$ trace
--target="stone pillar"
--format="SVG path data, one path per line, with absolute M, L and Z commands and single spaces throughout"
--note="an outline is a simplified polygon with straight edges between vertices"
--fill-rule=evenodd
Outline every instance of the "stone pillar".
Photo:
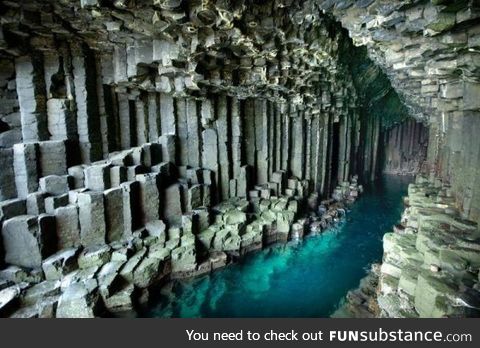
M 148 127 L 147 112 L 145 103 L 142 98 L 142 95 L 140 95 L 135 99 L 136 131 L 137 146 L 147 143 L 148 133 Z
M 159 142 L 161 145 L 162 157 L 162 161 L 165 162 L 169 162 L 173 164 L 177 164 L 177 145 L 176 136 L 174 135 L 163 135 L 159 137 Z
M 37 168 L 37 163 L 39 155 L 38 152 L 38 144 L 34 143 L 21 143 L 13 145 L 13 155 L 14 157 L 13 164 L 15 175 L 15 180 L 18 197 L 22 198 L 26 198 L 28 194 L 38 190 L 38 180 L 39 180 Z
M 44 141 L 39 143 L 39 155 L 38 162 L 40 167 L 39 172 L 39 176 L 58 175 L 67 175 L 67 152 L 68 154 L 66 141 L 51 141 Z
M 160 219 L 159 218 L 160 204 L 160 196 L 158 188 L 158 173 L 152 173 L 148 174 L 140 174 L 136 176 L 136 181 L 138 181 L 140 186 L 139 194 L 140 198 L 141 216 L 140 222 L 144 225 L 148 222 Z
M 160 134 L 161 129 L 160 118 L 160 114 L 158 104 L 159 103 L 158 96 L 157 92 L 149 92 L 148 95 L 148 133 L 150 142 L 156 142 Z
M 292 114 L 293 118 L 292 120 L 293 124 L 292 130 L 292 148 L 291 155 L 290 164 L 292 175 L 297 177 L 300 179 L 304 179 L 304 140 L 304 127 L 303 112 L 296 111 Z
M 12 148 L 0 149 L 0 168 L 2 168 L 0 171 L 0 202 L 17 196 L 17 192 L 15 184 L 14 161 L 14 153 Z
M 53 98 L 48 100 L 47 104 L 48 122 L 48 130 L 51 136 L 50 139 L 56 140 L 77 139 L 77 128 L 75 116 L 71 109 L 71 102 L 67 99 L 61 99 Z
M 255 111 L 255 134 L 256 156 L 256 184 L 264 184 L 268 182 L 268 128 L 267 101 L 263 99 L 256 99 L 254 103 Z
M 254 99 L 246 99 L 244 102 L 244 115 L 245 135 L 243 138 L 246 157 L 245 159 L 247 164 L 252 167 L 255 167 L 256 163 L 256 159 L 255 128 L 255 116 Z
M 106 241 L 106 227 L 105 222 L 104 199 L 103 192 L 93 192 L 90 191 L 86 192 L 78 193 L 78 202 L 80 226 L 81 230 L 80 235 L 81 244 L 84 246 L 99 244 L 104 244 Z
M 163 135 L 172 134 L 176 134 L 176 126 L 174 108 L 174 100 L 172 96 L 161 92 L 160 97 L 160 109 L 161 123 L 162 127 L 161 130 Z
M 240 173 L 240 168 L 242 164 L 242 122 L 240 112 L 240 102 L 237 98 L 233 97 L 231 100 L 231 143 L 232 163 L 233 177 L 237 178 Z
M 103 191 L 111 187 L 110 168 L 110 164 L 99 164 L 97 165 L 92 165 L 87 167 L 84 172 L 85 174 L 85 187 L 93 191 Z
M 82 46 L 72 47 L 73 59 L 72 60 L 75 90 L 75 98 L 77 109 L 77 125 L 80 147 L 80 151 L 83 163 L 89 163 L 101 159 L 103 154 L 101 133 L 100 114 L 99 116 L 97 93 L 97 78 L 96 63 L 94 53 L 87 48 Z
M 123 200 L 123 190 L 121 187 L 117 187 L 104 191 L 105 210 L 106 230 L 106 238 L 108 243 L 120 240 L 124 237 L 126 226 L 131 218 L 131 214 L 128 214 L 130 209 L 130 200 Z M 124 204 L 128 204 L 128 207 L 124 207 Z M 125 212 L 127 212 L 127 216 L 125 216 Z
M 202 151 L 202 161 L 203 167 L 212 171 L 214 177 L 213 181 L 214 193 L 215 201 L 218 201 L 218 174 L 219 170 L 218 165 L 218 140 L 217 133 L 215 129 L 209 128 L 210 129 L 205 129 L 202 133 L 203 148 Z
M 61 249 L 80 246 L 80 231 L 79 220 L 78 207 L 72 204 L 66 206 L 57 208 L 54 212 L 56 222 L 56 226 L 58 241 L 58 248 Z
M 113 79 L 115 83 L 123 82 L 127 80 L 127 55 L 126 51 L 125 46 L 119 45 L 115 45 L 113 56 L 113 65 L 114 79 Z
M 187 131 L 188 147 L 187 145 L 188 157 L 188 164 L 192 167 L 200 167 L 201 165 L 200 135 L 199 126 L 199 119 L 197 111 L 197 104 L 196 100 L 188 98 L 186 102 Z
M 135 181 L 128 181 L 130 182 L 125 182 L 120 185 L 122 192 L 123 219 L 124 223 L 124 230 L 123 234 L 126 238 L 132 235 L 132 231 L 136 230 L 137 228 L 141 226 L 141 218 L 142 214 L 141 205 L 139 204 L 141 196 L 140 195 L 140 186 L 139 182 Z
M 181 186 L 178 184 L 174 184 L 165 189 L 164 195 L 164 201 L 162 205 L 163 207 L 163 212 L 162 217 L 171 225 L 178 225 L 181 223 L 182 213 L 182 197 Z
M 16 87 L 20 109 L 21 122 L 22 128 L 22 137 L 24 142 L 45 140 L 48 139 L 46 104 L 46 90 L 44 78 L 43 59 L 39 54 L 34 53 L 32 56 L 24 56 L 16 58 L 15 62 L 16 80 Z
M 282 110 L 282 126 L 281 149 L 282 147 L 281 154 L 282 154 L 281 159 L 281 169 L 285 171 L 289 170 L 290 154 L 291 148 L 290 150 L 291 134 L 291 119 L 289 114 L 289 110 Z
M 131 141 L 131 124 L 130 105 L 128 95 L 122 90 L 117 93 L 118 103 L 118 109 L 120 129 L 120 143 L 122 149 L 129 149 L 133 145 Z
M 225 200 L 229 198 L 230 163 L 229 160 L 229 124 L 227 104 L 227 99 L 226 95 L 220 95 L 217 100 L 217 118 L 215 122 L 218 138 L 218 152 L 219 172 L 218 176 L 219 180 L 218 185 L 220 200 Z
M 187 115 L 186 108 L 186 98 L 177 98 L 175 101 L 176 105 L 176 109 L 177 121 L 176 123 L 178 139 L 178 157 L 179 165 L 184 166 L 188 165 L 188 146 L 189 148 L 188 137 Z

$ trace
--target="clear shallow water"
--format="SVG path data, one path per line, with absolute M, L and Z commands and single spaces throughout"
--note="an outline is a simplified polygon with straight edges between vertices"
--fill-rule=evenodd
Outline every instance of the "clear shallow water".
M 380 261 L 382 257 L 382 235 L 392 230 L 392 226 L 399 221 L 403 206 L 401 197 L 405 195 L 410 178 L 388 176 L 367 188 L 365 192 L 352 208 L 345 221 L 319 236 L 311 237 L 297 245 L 278 246 L 249 255 L 239 262 L 214 272 L 210 275 L 174 284 L 171 299 L 161 296 L 140 316 L 155 317 L 329 317 L 340 305 L 348 291 L 358 286 L 360 279 L 364 277 L 372 263 Z

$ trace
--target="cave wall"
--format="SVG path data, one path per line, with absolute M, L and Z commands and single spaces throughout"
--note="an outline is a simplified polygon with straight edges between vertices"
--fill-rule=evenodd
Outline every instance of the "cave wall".
M 24 198 L 38 189 L 38 179 L 51 174 L 66 176 L 70 167 L 92 164 L 113 157 L 116 152 L 159 142 L 159 136 L 174 138 L 175 157 L 170 159 L 172 163 L 182 168 L 204 168 L 214 171 L 214 183 L 217 189 L 215 202 L 234 196 L 245 197 L 253 186 L 271 183 L 275 172 L 282 171 L 303 180 L 310 180 L 313 189 L 321 194 L 328 194 L 336 183 L 347 180 L 352 173 L 351 163 L 356 155 L 359 139 L 360 123 L 355 104 L 355 91 L 348 82 L 337 81 L 327 89 L 318 91 L 318 97 L 310 107 L 287 100 L 279 101 L 261 96 L 241 98 L 221 92 L 198 97 L 111 84 L 117 78 L 113 73 L 127 69 L 127 64 L 109 55 L 100 54 L 84 45 L 80 50 L 65 42 L 61 42 L 62 50 L 58 53 L 49 49 L 5 60 L 4 68 L 15 67 L 10 73 L 15 89 L 10 89 L 11 102 L 3 105 L 10 108 L 2 114 L 12 120 L 2 135 L 14 132 L 32 149 L 34 158 L 25 155 L 24 145 L 18 139 L 2 143 L 4 166 L 15 169 L 17 189 L 12 188 L 13 174 L 5 172 L 1 184 L 2 199 Z M 43 169 L 42 165 L 50 167 L 51 156 L 62 164 L 54 169 Z M 17 178 L 23 175 L 25 170 L 28 184 Z M 335 166 L 335 177 L 330 176 L 331 166 Z M 14 161 L 24 163 L 14 166 Z M 337 130 L 334 137 L 334 124 Z
M 414 175 L 420 173 L 425 170 L 425 162 L 427 154 L 428 140 L 428 129 L 420 122 L 413 120 L 409 120 L 382 132 L 382 142 L 381 140 L 382 152 L 381 154 L 383 163 L 382 169 L 383 173 L 399 175 Z
M 2 33 L 0 40 L 0 97 L 2 101 L 0 137 L 1 164 L 0 181 L 0 220 L 5 253 L 0 262 L 28 268 L 37 268 L 54 252 L 72 248 L 85 248 L 128 241 L 147 247 L 152 239 L 167 248 L 175 271 L 204 272 L 200 265 L 209 261 L 198 244 L 208 249 L 219 251 L 241 252 L 266 240 L 275 240 L 277 231 L 286 237 L 303 234 L 304 219 L 297 223 L 303 205 L 316 210 L 320 202 L 333 194 L 340 201 L 359 190 L 354 176 L 360 174 L 365 182 L 374 179 L 380 165 L 378 159 L 381 129 L 390 122 L 378 112 L 369 112 L 369 100 L 391 93 L 393 89 L 380 69 L 374 69 L 364 50 L 355 50 L 355 64 L 342 58 L 347 48 L 354 49 L 345 31 L 311 1 L 300 4 L 293 1 L 200 2 L 196 1 L 31 1 L 19 4 L 7 1 L 1 3 Z M 369 87 L 361 90 L 354 67 L 367 64 Z M 271 205 L 266 218 L 257 216 L 259 201 Z M 229 216 L 250 213 L 239 222 Z M 382 87 L 371 92 L 380 80 Z M 31 241 L 27 248 L 23 238 Z
M 355 1 L 342 1 L 329 0 L 317 2 L 324 12 L 333 14 L 349 32 L 354 44 L 366 46 L 369 56 L 376 65 L 382 68 L 411 114 L 429 126 L 428 169 L 432 182 L 436 177 L 451 185 L 459 209 L 463 212 L 464 216 L 479 221 L 480 217 L 480 193 L 477 183 L 478 177 L 480 141 L 474 134 L 477 130 L 480 107 L 480 82 L 478 78 L 480 69 L 480 55 L 478 50 L 480 43 L 480 10 L 478 1 L 383 1 L 379 0 Z

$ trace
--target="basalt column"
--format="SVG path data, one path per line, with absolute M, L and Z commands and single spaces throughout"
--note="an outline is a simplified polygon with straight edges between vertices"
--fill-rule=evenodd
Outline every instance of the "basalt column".
M 426 159 L 428 140 L 428 129 L 422 124 L 412 119 L 383 132 L 381 141 L 383 166 L 383 172 L 389 174 L 396 174 L 400 175 L 411 174 L 416 174 L 422 171 Z
M 167 276 L 174 278 L 208 273 L 245 253 L 278 242 L 301 237 L 308 229 L 307 217 L 316 216 L 318 229 L 326 227 L 336 213 L 325 211 L 337 201 L 354 200 L 359 191 L 358 174 L 363 182 L 374 180 L 381 167 L 382 140 L 394 141 L 392 126 L 406 119 L 407 110 L 383 70 L 374 64 L 372 50 L 356 48 L 345 29 L 324 11 L 320 1 L 267 0 L 209 1 L 156 0 L 152 1 L 32 0 L 27 3 L 2 2 L 0 48 L 0 222 L 4 251 L 0 260 L 6 264 L 2 276 L 14 284 L 12 301 L 39 293 L 38 288 L 67 277 L 52 304 L 43 304 L 60 316 L 93 315 L 99 297 L 110 312 L 132 307 L 136 296 Z M 474 140 L 459 139 L 457 113 L 452 113 L 432 124 L 431 129 L 442 135 L 437 138 L 430 136 L 428 157 L 437 159 L 436 171 L 460 175 L 453 165 L 475 163 L 476 151 L 459 157 Z M 415 129 L 397 137 L 403 153 L 410 153 L 417 139 L 427 140 Z M 459 192 L 471 192 L 463 206 L 475 207 L 474 187 L 457 180 Z M 472 120 L 475 98 L 467 98 L 462 120 Z M 25 280 L 34 290 L 14 287 Z M 444 95 L 455 97 L 459 91 L 447 89 Z M 82 282 L 70 274 L 80 269 Z M 472 169 L 464 177 L 475 182 Z

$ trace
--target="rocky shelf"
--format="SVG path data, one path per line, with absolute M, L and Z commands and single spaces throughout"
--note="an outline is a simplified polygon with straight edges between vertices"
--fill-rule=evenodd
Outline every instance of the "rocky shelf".
M 480 235 L 476 223 L 461 216 L 455 207 L 450 187 L 439 180 L 431 182 L 420 176 L 409 186 L 408 195 L 405 199 L 406 208 L 402 216 L 401 224 L 394 226 L 394 232 L 385 234 L 383 241 L 384 253 L 382 264 L 373 265 L 370 274 L 362 280 L 359 289 L 352 291 L 348 294 L 346 304 L 333 316 L 405 318 L 425 317 L 430 318 L 465 317 L 476 317 L 480 315 L 479 285 L 480 279 Z

